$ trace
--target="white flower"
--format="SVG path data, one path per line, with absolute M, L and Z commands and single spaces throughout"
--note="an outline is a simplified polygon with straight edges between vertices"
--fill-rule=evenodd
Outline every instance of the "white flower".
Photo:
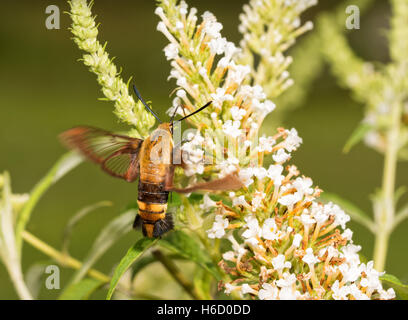
M 272 157 L 275 162 L 279 163 L 283 163 L 287 161 L 290 157 L 290 154 L 287 153 L 283 150 L 285 149 L 279 149 Z
M 249 215 L 251 216 L 246 216 L 245 219 L 246 224 L 245 227 L 247 228 L 242 235 L 243 237 L 247 239 L 254 238 L 261 235 L 261 228 L 260 228 L 258 220 L 253 216 Z
M 294 238 L 293 239 L 292 246 L 297 248 L 299 247 L 301 242 L 303 238 L 302 235 L 298 234 L 295 234 Z
M 271 112 L 276 108 L 276 106 L 272 101 L 268 100 L 262 102 L 258 99 L 254 98 L 252 101 L 252 106 L 253 110 L 259 113 L 263 116 L 265 116 Z
M 210 49 L 212 54 L 216 54 L 220 55 L 224 53 L 227 43 L 227 42 L 226 38 L 215 38 L 211 40 L 210 41 L 208 45 Z
M 292 265 L 291 264 L 289 261 L 285 261 L 285 257 L 283 254 L 279 254 L 279 255 L 272 259 L 271 261 L 274 268 L 276 270 L 279 272 L 286 268 L 291 268 Z
M 200 203 L 200 208 L 205 211 L 211 208 L 216 206 L 216 202 L 211 199 L 208 195 L 209 194 L 205 194 L 203 199 L 203 203 L 201 205 Z
M 242 82 L 249 73 L 250 75 L 251 69 L 249 65 L 242 66 L 244 65 L 237 65 L 233 62 L 231 62 L 230 65 L 229 77 L 231 77 L 232 81 L 238 84 L 241 84 Z
M 259 140 L 259 144 L 258 151 L 261 152 L 272 152 L 272 149 L 276 142 L 273 138 L 274 137 L 260 137 Z
M 229 251 L 225 252 L 222 256 L 224 260 L 231 261 L 235 261 L 235 255 L 234 251 Z
M 311 217 L 310 215 L 304 213 L 300 216 L 300 220 L 305 227 L 309 227 L 317 222 L 316 221 L 316 220 Z
M 267 175 L 270 179 L 274 181 L 274 183 L 275 187 L 276 187 L 280 186 L 284 178 L 284 177 L 282 174 L 283 170 L 283 166 L 279 165 L 270 165 L 267 171 Z
M 350 292 L 350 296 L 351 295 L 357 300 L 369 300 L 369 297 L 365 294 L 357 287 L 355 283 L 354 283 L 350 285 L 349 284 L 348 288 Z
M 251 201 L 252 207 L 252 211 L 256 211 L 261 205 L 264 198 L 266 194 L 256 191 L 253 195 L 253 197 Z
M 220 171 L 220 175 L 219 175 L 221 178 L 236 171 L 239 163 L 239 160 L 236 158 L 232 156 L 225 160 L 224 160 L 216 166 Z
M 312 179 L 308 178 L 303 178 L 299 177 L 292 183 L 294 188 L 296 188 L 297 191 L 303 195 L 309 195 L 313 193 L 313 188 L 311 188 L 312 184 L 313 184 Z
M 283 278 L 276 281 L 276 285 L 281 288 L 279 294 L 279 299 L 282 300 L 294 300 L 298 299 L 300 295 L 299 291 L 294 289 L 293 286 L 296 282 L 296 276 L 287 272 L 283 273 Z
M 258 295 L 259 299 L 262 300 L 276 300 L 278 296 L 279 292 L 279 289 L 275 286 L 271 284 L 267 283 L 263 283 L 262 287 L 263 288 L 259 290 Z
M 243 196 L 235 197 L 233 198 L 232 202 L 233 206 L 245 206 L 247 205 L 247 201 L 245 200 L 245 196 L 241 195 Z
M 209 35 L 212 38 L 217 38 L 221 37 L 220 31 L 223 29 L 223 25 L 221 23 L 214 21 L 208 21 L 205 25 L 203 29 L 205 33 Z
M 277 240 L 279 239 L 278 230 L 275 220 L 276 219 L 270 218 L 269 218 L 265 220 L 262 227 L 262 237 L 267 240 Z
M 254 172 L 253 168 L 249 167 L 242 169 L 239 172 L 239 177 L 240 179 L 245 185 L 247 187 L 253 183 L 255 181 L 251 178 L 254 176 Z
M 293 193 L 295 194 L 290 194 L 283 196 L 278 199 L 278 202 L 283 205 L 289 207 L 287 208 L 292 208 L 296 203 L 302 200 L 302 196 L 298 193 Z
M 333 299 L 338 300 L 344 300 L 348 299 L 347 295 L 348 296 L 350 292 L 349 288 L 346 286 L 342 286 L 340 289 L 340 284 L 338 280 L 336 280 L 333 284 L 331 288 L 331 290 L 333 293 L 332 295 Z
M 338 205 L 331 203 L 333 202 L 330 202 L 325 205 L 325 211 L 331 213 L 329 214 L 335 217 L 334 225 L 335 224 L 336 226 L 339 225 L 344 229 L 345 229 L 345 225 L 349 220 L 350 222 L 350 218 Z
M 212 228 L 207 231 L 208 235 L 208 237 L 212 239 L 217 238 L 222 238 L 225 234 L 225 229 L 228 227 L 229 223 L 228 219 L 222 219 L 224 218 L 220 215 L 216 215 L 215 220 L 213 224 Z
M 233 96 L 229 94 L 226 94 L 226 90 L 223 88 L 217 88 L 216 91 L 216 93 L 211 94 L 211 98 L 213 99 L 213 103 L 214 107 L 219 108 L 221 108 L 224 101 L 229 101 L 233 100 Z
M 389 288 L 387 291 L 383 290 L 380 290 L 380 298 L 383 299 L 388 300 L 395 299 L 396 295 L 394 290 L 393 288 Z
M 236 106 L 233 106 L 230 110 L 233 120 L 238 121 L 242 120 L 243 116 L 245 116 L 246 112 L 246 110 L 244 109 L 242 109 Z
M 329 214 L 325 211 L 323 206 L 318 204 L 314 202 L 311 207 L 311 214 L 316 221 L 318 225 L 322 225 L 328 220 L 329 216 Z
M 248 250 L 244 248 L 244 244 L 242 244 L 240 245 L 236 240 L 233 235 L 229 235 L 228 238 L 229 241 L 231 242 L 233 250 L 238 253 L 238 259 L 244 255 L 247 251 Z
M 350 265 L 346 263 L 344 263 L 339 266 L 339 269 L 343 276 L 343 281 L 346 282 L 353 282 L 357 280 L 361 275 L 361 271 L 358 265 Z
M 233 42 L 228 42 L 225 49 L 225 58 L 229 60 L 236 54 L 240 52 L 242 50 L 239 48 L 237 48 Z
M 296 129 L 292 128 L 289 132 L 289 130 L 285 130 L 288 135 L 284 142 L 284 146 L 287 151 L 290 152 L 294 151 L 295 150 L 299 147 L 303 140 L 299 137 Z
M 248 293 L 256 295 L 258 292 L 252 288 L 247 284 L 243 284 L 241 288 L 241 289 L 242 294 L 246 294 Z
M 301 259 L 310 266 L 312 266 L 320 261 L 313 253 L 313 249 L 311 248 L 307 248 L 306 251 L 306 255 Z
M 237 138 L 238 137 L 242 134 L 242 130 L 240 129 L 241 123 L 240 121 L 235 121 L 227 120 L 223 125 L 223 132 L 227 135 L 233 138 Z
M 343 238 L 347 240 L 352 242 L 352 238 L 353 232 L 349 229 L 347 229 L 341 234 L 342 238 Z
M 225 288 L 224 293 L 228 295 L 234 290 L 235 290 L 236 286 L 234 286 L 229 283 L 225 283 Z
M 380 283 L 379 277 L 381 274 L 373 268 L 373 261 L 371 261 L 366 264 L 368 265 L 362 264 L 361 267 L 361 271 L 365 273 L 366 277 L 360 280 L 361 287 L 362 286 L 367 288 L 367 292 L 371 293 L 375 290 L 381 290 L 382 288 L 381 281 Z
M 267 178 L 267 170 L 263 167 L 257 167 L 253 168 L 253 173 L 255 177 L 259 180 L 263 180 L 266 176 Z

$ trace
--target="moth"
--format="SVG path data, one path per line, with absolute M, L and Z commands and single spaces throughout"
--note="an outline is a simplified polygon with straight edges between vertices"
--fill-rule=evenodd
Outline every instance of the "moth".
M 201 183 L 185 188 L 174 188 L 173 182 L 175 166 L 183 166 L 183 161 L 173 161 L 174 148 L 180 148 L 180 145 L 174 147 L 173 134 L 175 111 L 169 122 L 163 123 L 158 116 L 154 113 L 143 99 L 135 86 L 134 90 L 137 97 L 159 122 L 159 126 L 145 140 L 112 133 L 104 130 L 87 126 L 78 126 L 63 132 L 60 136 L 61 141 L 69 148 L 77 150 L 89 160 L 101 166 L 102 170 L 115 177 L 131 182 L 138 180 L 138 214 L 133 225 L 134 229 L 141 223 L 143 235 L 150 238 L 156 238 L 173 229 L 174 225 L 171 214 L 167 213 L 167 205 L 170 192 L 188 193 L 198 190 L 212 191 L 233 190 L 241 188 L 243 184 L 236 174 L 230 174 L 223 178 Z M 211 101 L 202 107 L 177 121 L 182 121 L 211 105 Z

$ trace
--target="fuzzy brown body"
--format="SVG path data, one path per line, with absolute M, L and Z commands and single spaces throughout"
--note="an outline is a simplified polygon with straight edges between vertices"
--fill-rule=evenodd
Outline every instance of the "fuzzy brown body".
M 162 124 L 143 142 L 140 153 L 139 168 L 138 202 L 139 210 L 139 215 L 143 222 L 142 229 L 145 236 L 150 237 L 157 237 L 174 227 L 171 217 L 167 212 L 167 205 L 169 193 L 166 188 L 173 178 L 172 162 L 173 142 L 169 124 Z

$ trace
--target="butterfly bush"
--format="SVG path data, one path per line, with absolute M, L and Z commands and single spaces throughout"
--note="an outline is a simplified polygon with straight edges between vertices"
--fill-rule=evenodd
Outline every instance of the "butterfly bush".
M 96 23 L 91 11 L 92 3 L 88 5 L 87 0 L 74 0 L 69 2 L 71 9 L 69 13 L 72 20 L 71 32 L 74 36 L 73 39 L 79 48 L 85 52 L 82 59 L 84 64 L 89 67 L 90 71 L 97 75 L 97 82 L 101 85 L 103 93 L 106 99 L 115 103 L 115 113 L 121 121 L 134 127 L 130 134 L 139 137 L 144 137 L 149 134 L 149 130 L 154 124 L 154 117 L 146 111 L 141 101 L 135 102 L 133 98 L 128 91 L 128 84 L 123 81 L 117 68 L 105 50 L 107 46 L 101 44 L 97 39 L 98 31 Z
M 287 163 L 302 142 L 295 129 L 278 128 L 273 136 L 259 136 L 260 127 L 266 116 L 276 108 L 272 100 L 292 84 L 287 69 L 292 61 L 285 53 L 298 36 L 311 28 L 311 22 L 302 25 L 299 15 L 317 1 L 254 0 L 244 7 L 240 29 L 244 36 L 239 48 L 221 35 L 222 25 L 212 13 L 204 12 L 199 19 L 196 8 L 189 8 L 184 1 L 162 0 L 155 12 L 160 18 L 157 28 L 170 42 L 163 51 L 172 68 L 168 79 L 174 79 L 177 85 L 176 96 L 168 113 L 177 112 L 181 114 L 191 111 L 211 100 L 213 105 L 188 120 L 196 129 L 187 133 L 182 149 L 186 175 L 197 181 L 237 173 L 244 185 L 240 190 L 223 193 L 217 202 L 207 194 L 196 211 L 200 222 L 211 216 L 212 221 L 205 234 L 212 242 L 222 238 L 230 244 L 223 251 L 219 265 L 228 277 L 218 286 L 226 293 L 248 298 L 271 299 L 393 299 L 395 295 L 392 289 L 384 290 L 379 279 L 380 273 L 373 269 L 373 262 L 361 263 L 358 253 L 361 247 L 353 243 L 352 231 L 345 227 L 350 218 L 337 204 L 319 202 L 320 188 L 314 187 L 311 179 L 300 174 L 296 166 Z M 255 66 L 255 55 L 261 55 L 260 62 Z M 181 184 L 182 176 L 177 175 L 176 182 Z
M 393 13 L 391 20 L 391 29 L 389 33 L 391 62 L 387 65 L 380 64 L 376 66 L 371 62 L 364 61 L 353 52 L 341 30 L 327 17 L 321 21 L 321 33 L 323 53 L 330 63 L 333 72 L 343 85 L 352 91 L 356 100 L 366 105 L 365 115 L 361 127 L 365 144 L 381 153 L 385 153 L 392 144 L 398 146 L 398 157 L 403 160 L 408 160 L 408 98 L 407 94 L 408 82 L 407 72 L 408 64 L 406 54 L 408 46 L 408 3 L 404 0 L 391 0 L 391 5 Z M 388 133 L 394 127 L 398 127 L 397 137 L 390 137 Z M 392 120 L 397 117 L 397 121 Z

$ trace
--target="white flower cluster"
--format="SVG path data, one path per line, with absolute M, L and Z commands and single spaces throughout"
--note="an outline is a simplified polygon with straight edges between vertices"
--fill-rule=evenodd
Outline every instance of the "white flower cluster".
M 340 207 L 332 203 L 323 204 L 315 201 L 321 190 L 312 188 L 312 179 L 303 177 L 291 178 L 296 175 L 294 167 L 288 167 L 287 176 L 282 175 L 282 165 L 272 165 L 264 174 L 254 173 L 254 179 L 246 186 L 255 185 L 261 180 L 261 185 L 269 186 L 273 182 L 273 191 L 255 191 L 250 201 L 243 195 L 229 194 L 233 201 L 230 210 L 240 218 L 231 219 L 232 215 L 225 211 L 218 211 L 214 225 L 208 232 L 210 238 L 226 238 L 232 243 L 232 250 L 224 253 L 221 266 L 235 276 L 235 280 L 224 285 L 226 294 L 236 291 L 243 295 L 248 294 L 264 299 L 395 299 L 394 289 L 384 290 L 379 279 L 380 273 L 373 269 L 373 262 L 361 263 L 358 252 L 362 248 L 353 244 L 351 230 L 345 227 L 350 218 Z M 228 229 L 240 229 L 241 245 Z M 243 223 L 237 224 L 237 219 Z M 215 207 L 219 204 L 213 203 Z M 341 234 L 339 227 L 343 230 Z
M 202 123 L 222 129 L 226 135 L 235 138 L 242 134 L 243 129 L 250 124 L 257 131 L 261 122 L 266 115 L 275 109 L 274 103 L 266 99 L 266 95 L 261 86 L 252 86 L 244 84 L 250 79 L 251 69 L 249 65 L 236 64 L 234 57 L 241 51 L 232 42 L 228 42 L 221 34 L 222 26 L 211 13 L 205 12 L 202 16 L 202 22 L 198 24 L 197 10 L 193 8 L 189 9 L 183 0 L 177 5 L 175 14 L 170 17 L 165 14 L 170 10 L 171 1 L 163 1 L 161 6 L 156 9 L 156 13 L 161 19 L 157 28 L 167 37 L 170 43 L 164 50 L 167 59 L 171 60 L 172 69 L 170 73 L 170 78 L 174 78 L 178 86 L 182 89 L 177 92 L 177 96 L 173 102 L 173 107 L 169 112 L 173 111 L 175 107 L 181 105 L 190 111 L 194 110 L 199 106 L 211 100 L 213 113 L 210 118 L 211 122 L 205 115 L 205 111 L 192 119 L 193 124 L 197 126 Z M 222 120 L 219 118 L 222 113 Z M 182 108 L 178 111 L 182 113 Z
M 238 30 L 244 35 L 240 45 L 243 49 L 237 60 L 243 63 L 247 63 L 252 66 L 255 80 L 258 84 L 262 85 L 269 98 L 275 98 L 292 85 L 293 81 L 290 76 L 287 70 L 292 61 L 291 56 L 285 56 L 284 52 L 294 43 L 295 39 L 308 30 L 312 29 L 313 25 L 310 21 L 302 25 L 301 23 L 300 16 L 308 8 L 317 4 L 317 0 L 298 0 L 292 1 L 270 0 L 251 0 L 249 4 L 244 6 L 244 12 L 240 16 L 241 23 Z M 259 63 L 255 64 L 255 60 L 254 55 L 260 56 Z
M 395 296 L 392 290 L 384 291 L 372 264 L 361 264 L 357 252 L 360 248 L 352 244 L 352 232 L 345 227 L 350 218 L 334 203 L 323 204 L 317 201 L 321 190 L 312 187 L 312 179 L 300 175 L 295 166 L 283 166 L 302 142 L 295 129 L 287 130 L 279 128 L 274 136 L 257 137 L 264 117 L 276 107 L 267 97 L 276 95 L 288 86 L 288 75 L 285 71 L 291 60 L 282 54 L 298 35 L 310 28 L 310 24 L 300 25 L 299 15 L 317 1 L 252 0 L 245 9 L 240 30 L 245 34 L 240 49 L 221 36 L 222 26 L 210 12 L 202 14 L 202 22 L 198 24 L 197 9 L 189 9 L 184 1 L 162 0 L 156 13 L 161 19 L 157 28 L 171 41 L 165 49 L 165 54 L 172 67 L 170 78 L 174 78 L 179 88 L 171 112 L 179 105 L 191 112 L 208 101 L 213 100 L 212 107 L 192 117 L 190 121 L 197 129 L 182 149 L 191 155 L 185 174 L 199 177 L 207 172 L 221 177 L 236 171 L 245 186 L 216 202 L 206 195 L 200 207 L 203 212 L 215 211 L 215 219 L 207 234 L 210 239 L 228 239 L 233 249 L 222 253 L 223 260 L 218 264 L 233 279 L 223 285 L 227 294 L 234 292 L 264 299 L 389 299 Z M 268 85 L 260 76 L 260 69 L 255 70 L 248 50 L 259 51 L 267 64 L 275 63 L 272 67 L 278 80 L 273 83 L 273 91 L 264 89 Z M 207 153 L 198 150 L 199 145 L 216 152 L 214 166 L 203 166 L 202 161 L 208 157 Z M 264 156 L 269 154 L 274 162 L 268 167 L 264 167 Z M 207 139 L 204 129 L 211 129 L 216 133 Z M 222 144 L 227 137 L 228 145 Z M 266 21 L 269 25 L 261 27 Z M 237 152 L 228 152 L 235 148 Z

